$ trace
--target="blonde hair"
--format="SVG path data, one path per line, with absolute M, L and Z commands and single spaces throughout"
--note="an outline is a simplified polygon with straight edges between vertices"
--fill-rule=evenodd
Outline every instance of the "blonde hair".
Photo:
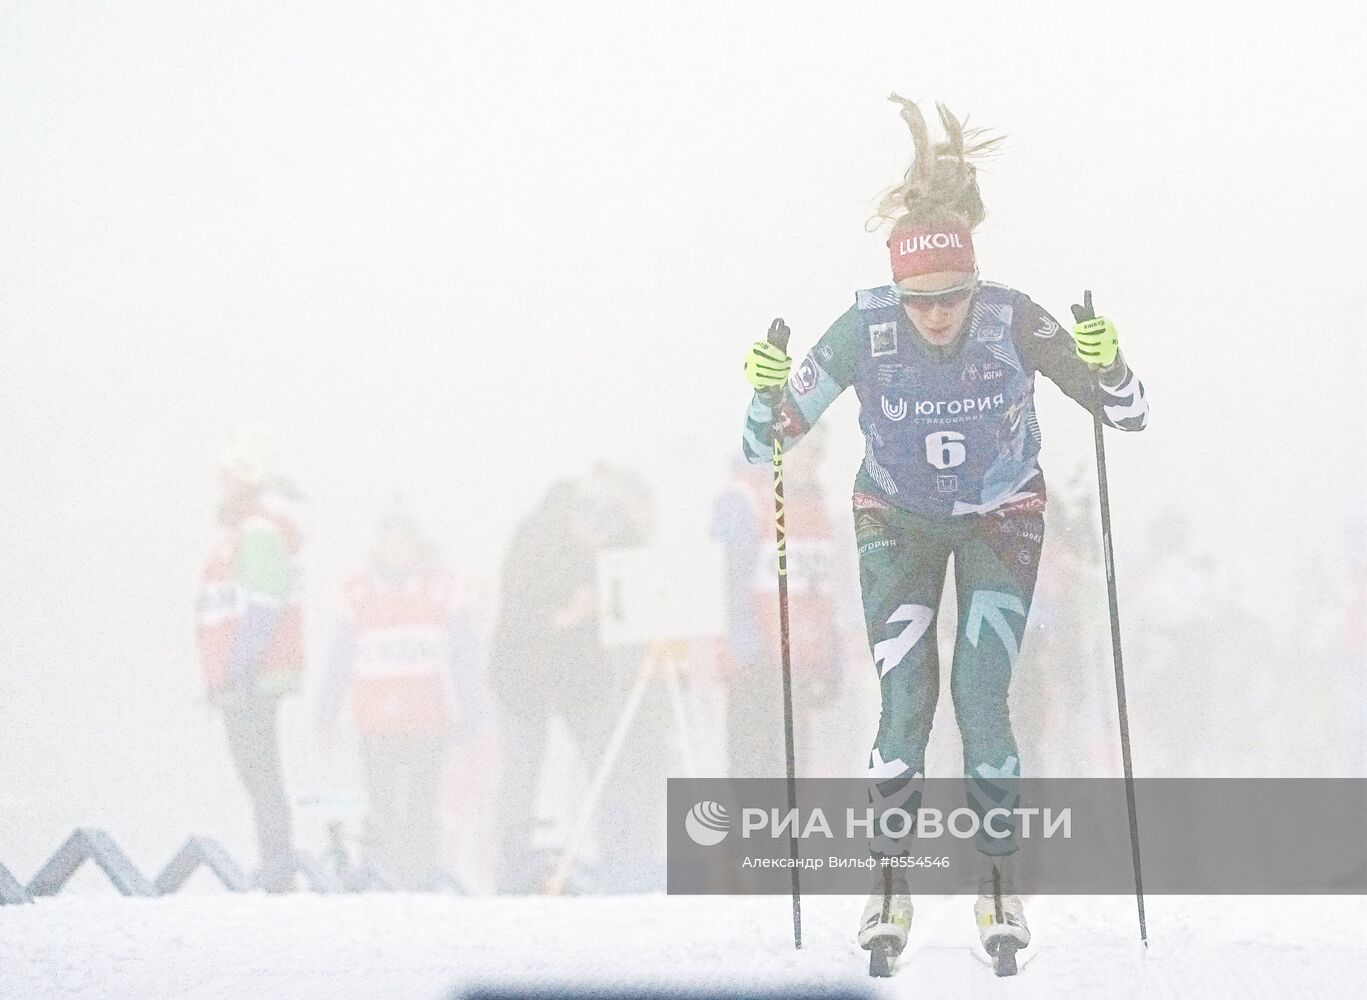
M 1004 136 L 987 137 L 985 128 L 967 128 L 967 118 L 962 122 L 943 104 L 935 104 L 946 138 L 933 145 L 925 118 L 917 104 L 894 93 L 888 99 L 901 106 L 900 114 L 910 130 L 914 145 L 914 158 L 905 173 L 901 184 L 887 191 L 881 198 L 873 224 L 905 221 L 916 224 L 931 224 L 946 221 L 956 221 L 967 225 L 970 230 L 976 228 L 987 215 L 977 184 L 975 162 L 995 154 L 1005 140 Z

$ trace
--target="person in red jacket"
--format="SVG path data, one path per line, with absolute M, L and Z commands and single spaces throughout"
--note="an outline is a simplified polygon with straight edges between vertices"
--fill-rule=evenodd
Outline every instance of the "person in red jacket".
M 344 609 L 319 687 L 318 721 L 325 730 L 332 725 L 344 700 L 349 701 L 367 793 L 366 855 L 409 889 L 433 889 L 441 879 L 439 805 L 443 767 L 452 736 L 475 732 L 491 722 L 486 652 L 473 627 L 470 609 L 454 577 L 443 566 L 406 507 L 397 500 L 381 519 L 369 565 L 344 586 Z
M 218 513 L 220 536 L 204 568 L 197 605 L 197 629 L 201 668 L 211 701 L 221 709 L 234 766 L 253 804 L 260 859 L 258 884 L 269 892 L 291 891 L 295 873 L 290 814 L 282 770 L 277 717 L 278 698 L 297 689 L 304 661 L 302 616 L 299 595 L 302 499 L 295 487 L 275 474 L 270 433 L 262 427 L 240 432 L 221 458 L 219 473 L 223 494 Z

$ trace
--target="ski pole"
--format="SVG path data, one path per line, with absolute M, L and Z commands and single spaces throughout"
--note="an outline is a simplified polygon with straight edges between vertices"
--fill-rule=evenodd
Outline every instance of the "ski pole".
M 1102 418 L 1099 407 L 1094 416 L 1094 436 L 1098 478 L 1099 498 L 1110 620 L 1121 744 L 1139 925 L 1142 943 L 1147 947 L 1147 934 L 1142 881 L 1137 815 L 1121 643 L 1117 591 L 1115 579 L 1113 548 Z M 1072 310 L 1077 323 L 1096 318 L 1091 291 L 1086 290 L 1083 306 L 1073 305 Z
M 795 816 L 797 807 L 795 771 L 794 729 L 792 699 L 789 615 L 786 556 L 786 536 L 781 437 L 779 433 L 777 407 L 772 425 L 775 510 L 780 634 L 785 736 L 787 795 L 790 814 Z M 797 834 L 795 822 L 790 842 L 794 945 L 796 949 L 801 949 L 801 916 Z M 791 331 L 782 318 L 775 318 L 766 337 L 767 341 L 786 353 Z

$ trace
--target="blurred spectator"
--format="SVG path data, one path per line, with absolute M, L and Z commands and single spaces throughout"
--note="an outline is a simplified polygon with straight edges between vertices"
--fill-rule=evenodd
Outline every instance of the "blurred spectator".
M 725 546 L 728 629 L 719 649 L 720 675 L 727 691 L 726 736 L 730 777 L 783 777 L 786 773 L 779 621 L 775 504 L 772 471 L 737 458 L 732 468 L 732 479 L 714 503 L 711 538 Z M 785 471 L 785 511 L 791 659 L 795 741 L 803 747 L 812 714 L 836 696 L 841 678 L 843 646 L 837 616 L 833 527 L 816 474 L 822 454 L 809 445 L 802 464 L 789 463 Z
M 491 726 L 491 701 L 487 688 L 487 658 L 455 579 L 445 568 L 405 506 L 397 499 L 380 519 L 368 567 L 345 585 L 345 605 L 319 687 L 317 717 L 325 732 L 334 722 L 343 700 L 349 700 L 367 794 L 366 856 L 401 884 L 416 891 L 434 888 L 441 879 L 439 806 L 443 768 L 450 741 L 472 739 Z
M 493 688 L 500 712 L 503 772 L 498 828 L 502 839 L 498 881 L 501 892 L 539 891 L 552 869 L 555 857 L 538 854 L 534 841 L 538 791 L 547 763 L 549 723 L 560 720 L 589 776 L 598 766 L 618 718 L 625 689 L 640 663 L 640 651 L 604 650 L 598 636 L 597 558 L 602 549 L 638 544 L 647 533 L 652 505 L 641 480 L 624 471 L 600 466 L 583 482 L 563 480 L 552 485 L 536 508 L 515 529 L 502 572 L 500 608 L 493 641 Z M 634 875 L 640 872 L 639 853 L 647 848 L 639 824 L 650 803 L 630 792 L 640 772 L 629 754 L 615 772 L 597 812 L 606 820 L 596 826 L 605 879 L 616 892 L 635 888 Z M 635 732 L 651 734 L 635 742 L 661 754 L 655 724 L 640 721 L 655 714 L 645 706 Z
M 569 480 L 556 482 L 529 516 L 516 527 L 503 568 L 500 608 L 492 645 L 492 687 L 500 710 L 503 772 L 498 830 L 503 840 L 498 880 L 501 891 L 536 891 L 548 873 L 550 860 L 537 858 L 532 844 L 539 780 L 546 757 L 549 719 L 560 716 L 581 754 L 589 761 L 596 760 L 612 724 L 612 707 L 602 695 L 598 668 L 593 560 L 601 531 L 578 486 Z
M 691 740 L 695 734 L 680 732 L 679 719 L 672 710 L 662 671 L 672 670 L 681 695 L 680 709 L 686 711 L 690 678 L 674 659 L 657 661 L 657 669 L 638 706 L 623 747 L 609 774 L 607 788 L 597 809 L 602 821 L 597 826 L 598 859 L 596 869 L 601 890 L 617 893 L 664 891 L 665 885 L 664 860 L 667 780 L 677 769 L 682 742 Z M 581 491 L 598 527 L 598 553 L 608 549 L 633 548 L 647 544 L 655 533 L 656 511 L 653 493 L 642 475 L 625 467 L 597 464 L 583 482 Z M 648 646 L 632 644 L 606 646 L 597 642 L 601 667 L 600 692 L 612 707 L 612 726 L 602 734 L 605 741 L 622 719 L 625 699 L 652 652 Z M 601 751 L 585 761 L 592 776 L 603 764 Z M 660 574 L 671 572 L 670 566 L 659 566 Z
M 203 572 L 197 610 L 201 666 L 211 699 L 221 709 L 233 762 L 254 808 L 260 863 L 258 884 L 269 892 L 289 892 L 295 884 L 290 812 L 283 781 L 277 719 L 278 697 L 297 688 L 303 665 L 303 629 L 299 596 L 301 532 L 299 517 L 302 500 L 296 488 L 277 475 L 270 432 L 259 426 L 239 433 L 222 456 L 218 471 L 223 493 L 218 513 L 221 536 Z
M 632 547 L 644 544 L 653 533 L 656 516 L 654 499 L 648 484 L 640 474 L 626 468 L 598 463 L 578 486 L 585 508 L 595 525 L 595 539 L 599 549 Z

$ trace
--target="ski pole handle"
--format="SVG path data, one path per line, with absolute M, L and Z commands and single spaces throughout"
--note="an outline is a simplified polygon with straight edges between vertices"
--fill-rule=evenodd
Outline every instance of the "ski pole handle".
M 1071 309 L 1076 323 L 1080 323 L 1096 318 L 1096 314 L 1093 306 L 1091 290 L 1085 290 L 1083 303 L 1082 305 L 1072 304 Z
M 782 318 L 775 318 L 772 322 L 766 337 L 767 342 L 777 347 L 786 354 L 791 331 Z
M 765 342 L 778 349 L 782 356 L 783 364 L 790 364 L 786 357 L 789 339 L 791 332 L 785 321 L 780 317 L 773 320 L 766 335 Z M 785 384 L 781 382 L 770 387 L 759 390 L 764 399 L 772 406 L 776 407 L 778 402 L 782 397 Z

